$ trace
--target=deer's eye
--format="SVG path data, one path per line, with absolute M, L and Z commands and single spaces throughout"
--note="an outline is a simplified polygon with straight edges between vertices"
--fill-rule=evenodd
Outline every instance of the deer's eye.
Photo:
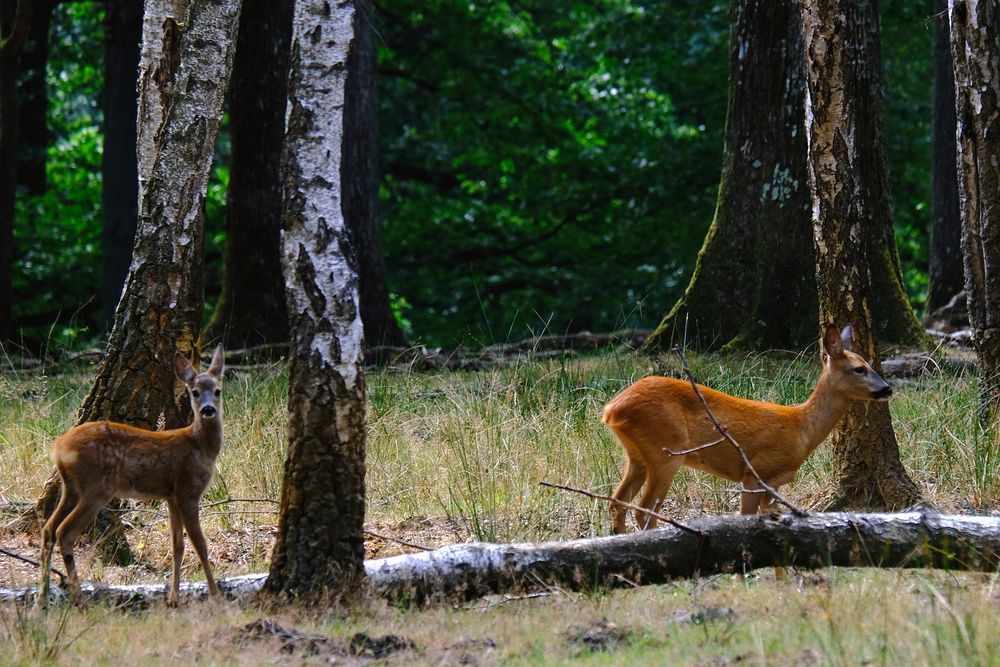
M 197 390 L 193 390 L 191 391 L 193 398 L 197 399 L 200 395 L 200 392 Z
M 221 393 L 221 389 L 215 389 L 214 395 L 216 396 L 214 397 L 220 397 L 222 392 Z
M 853 369 L 856 374 L 862 375 L 866 374 L 867 370 L 865 367 L 857 367 Z

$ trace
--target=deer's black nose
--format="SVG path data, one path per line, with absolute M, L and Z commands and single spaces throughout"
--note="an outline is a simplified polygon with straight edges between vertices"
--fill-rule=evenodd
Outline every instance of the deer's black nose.
M 204 418 L 212 418 L 216 415 L 217 411 L 215 407 L 210 405 L 201 406 L 200 413 Z
M 892 395 L 893 391 L 890 385 L 886 385 L 885 387 L 877 391 L 873 392 L 873 398 L 878 399 L 888 399 Z

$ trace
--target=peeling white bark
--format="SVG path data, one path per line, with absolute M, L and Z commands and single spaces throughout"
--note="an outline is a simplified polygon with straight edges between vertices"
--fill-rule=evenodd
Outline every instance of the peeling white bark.
M 547 589 L 585 590 L 655 584 L 718 573 L 739 573 L 776 566 L 818 569 L 833 566 L 893 568 L 934 568 L 994 572 L 1000 564 L 1000 518 L 913 512 L 898 514 L 816 514 L 798 518 L 792 515 L 714 516 L 694 520 L 687 525 L 696 532 L 684 531 L 671 526 L 627 535 L 535 544 L 458 544 L 427 552 L 366 561 L 364 566 L 375 595 L 406 604 L 468 600 L 491 594 Z M 85 585 L 81 589 L 82 599 L 124 606 L 143 606 L 166 600 L 166 585 L 102 586 Z M 219 589 L 230 598 L 244 598 L 262 589 L 266 575 L 254 574 L 218 580 Z M 0 601 L 32 601 L 38 589 L 0 589 Z M 180 596 L 186 599 L 208 599 L 207 586 L 201 582 L 181 584 Z
M 310 344 L 312 350 L 323 363 L 336 370 L 350 390 L 358 384 L 362 362 L 363 331 L 359 303 L 357 273 L 341 208 L 341 147 L 343 136 L 343 111 L 347 57 L 353 36 L 353 4 L 348 2 L 333 4 L 324 0 L 296 2 L 292 41 L 287 114 L 286 160 L 293 164 L 294 174 L 285 177 L 285 204 L 282 235 L 283 263 L 290 318 L 306 317 L 317 322 Z M 295 270 L 305 260 L 315 269 L 308 274 Z

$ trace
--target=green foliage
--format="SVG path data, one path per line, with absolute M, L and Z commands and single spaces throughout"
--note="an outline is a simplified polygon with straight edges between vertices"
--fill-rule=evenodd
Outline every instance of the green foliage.
M 882 17 L 882 45 L 885 91 L 885 110 L 886 150 L 896 238 L 904 275 L 904 284 L 912 304 L 919 309 L 925 303 L 927 294 L 928 250 L 931 215 L 932 150 L 931 137 L 933 98 L 933 54 L 934 40 L 933 1 L 884 0 L 880 6 Z
M 411 303 L 414 330 L 434 342 L 453 343 L 469 336 L 490 341 L 542 329 L 590 328 L 599 329 L 651 321 L 677 295 L 710 219 L 718 178 L 725 108 L 728 34 L 726 3 L 686 2 L 652 6 L 626 0 L 554 5 L 542 1 L 466 3 L 441 0 L 432 3 L 400 2 L 382 8 L 380 68 L 384 180 L 385 241 L 391 286 Z
M 711 218 L 719 177 L 727 92 L 729 3 L 720 0 L 552 2 L 402 0 L 377 7 L 382 188 L 386 262 L 396 318 L 414 335 L 429 343 L 491 342 L 538 332 L 653 325 L 682 292 Z M 28 333 L 36 339 L 99 333 L 96 302 L 101 265 L 101 176 L 102 4 L 94 2 L 58 4 L 53 21 L 49 68 L 49 191 L 41 197 L 18 197 L 16 222 L 15 315 L 38 326 Z M 925 292 L 929 214 L 932 3 L 882 2 L 887 152 L 899 247 L 909 296 L 919 306 Z M 221 281 L 230 152 L 224 119 L 206 200 L 206 310 L 210 312 Z
M 101 237 L 100 199 L 101 185 L 102 115 L 98 100 L 103 87 L 102 8 L 101 3 L 65 3 L 57 6 L 53 17 L 48 70 L 49 111 L 46 118 L 51 140 L 47 152 L 47 190 L 43 195 L 30 197 L 21 192 L 16 200 L 14 290 L 15 316 L 36 323 L 22 332 L 31 337 L 64 339 L 73 338 L 81 327 L 93 326 L 93 320 L 79 315 L 80 311 L 93 311 L 100 273 Z

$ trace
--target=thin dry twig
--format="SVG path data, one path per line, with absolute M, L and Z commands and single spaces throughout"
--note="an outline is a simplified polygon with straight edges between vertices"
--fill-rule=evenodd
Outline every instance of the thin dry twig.
M 368 529 L 364 529 L 363 532 L 368 535 L 387 541 L 394 542 L 404 546 L 425 551 L 433 551 L 435 548 L 412 543 L 392 536 L 382 534 Z
M 742 447 L 721 423 L 717 419 L 711 410 L 706 400 L 698 387 L 682 349 L 678 346 L 674 348 L 682 363 L 682 368 L 690 383 L 692 388 L 702 404 L 710 420 L 717 431 L 729 442 L 733 445 L 739 454 L 746 468 L 755 478 L 761 488 L 772 496 L 774 500 L 788 508 L 795 516 L 804 517 L 808 514 L 798 508 L 778 493 L 778 491 L 766 483 L 755 470 Z M 747 492 L 756 492 L 748 489 Z
M 0 548 L 0 554 L 2 554 L 38 568 L 41 568 L 41 563 L 32 559 L 7 550 L 3 548 Z M 67 578 L 65 574 L 59 570 L 53 567 L 50 567 L 50 571 L 57 575 L 60 579 L 60 584 L 65 585 Z
M 631 503 L 619 500 L 612 497 L 592 492 L 584 489 L 543 481 L 539 481 L 538 484 L 546 487 L 578 493 L 594 499 L 607 501 L 642 513 L 667 523 L 679 529 L 701 537 L 705 537 L 703 533 L 678 522 L 662 514 Z
M 716 440 L 709 443 L 684 450 L 678 451 L 674 451 L 664 446 L 662 449 L 672 456 L 680 456 L 689 454 L 694 452 L 713 447 L 726 441 L 725 435 Z

